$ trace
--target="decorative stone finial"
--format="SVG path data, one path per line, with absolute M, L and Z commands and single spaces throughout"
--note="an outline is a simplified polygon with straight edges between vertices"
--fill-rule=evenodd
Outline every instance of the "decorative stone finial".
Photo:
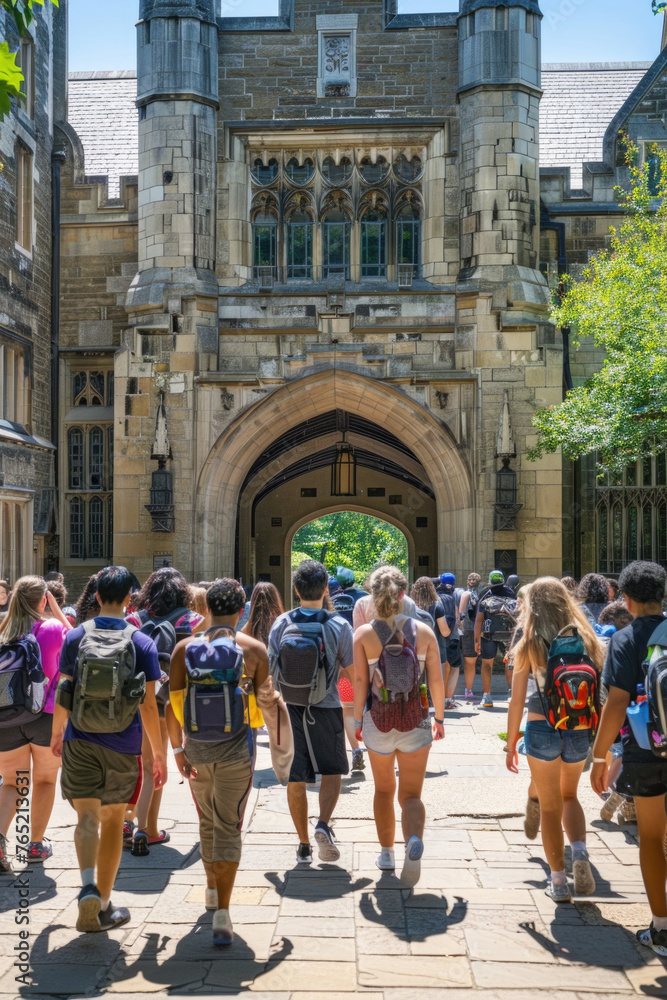
M 157 460 L 160 468 L 164 468 L 167 459 L 172 459 L 171 448 L 168 437 L 166 410 L 164 403 L 164 394 L 161 392 L 159 396 L 158 411 L 157 409 L 155 436 L 151 456 L 151 460 Z
M 496 456 L 506 461 L 507 465 L 510 459 L 516 456 L 516 446 L 513 437 L 510 415 L 509 402 L 509 391 L 505 390 L 499 416 L 496 450 Z

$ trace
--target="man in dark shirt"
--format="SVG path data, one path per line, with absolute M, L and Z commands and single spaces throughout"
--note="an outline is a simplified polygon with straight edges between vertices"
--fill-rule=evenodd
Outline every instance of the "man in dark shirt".
M 487 616 L 484 604 L 485 599 L 490 596 L 500 597 L 515 601 L 516 597 L 515 592 L 504 583 L 504 574 L 498 570 L 494 570 L 489 573 L 488 586 L 480 592 L 475 620 L 474 634 L 475 650 L 477 655 L 482 657 L 482 671 L 483 693 L 480 703 L 480 707 L 487 708 L 493 708 L 493 703 L 491 695 L 491 688 L 494 659 L 499 648 L 503 654 L 511 637 L 509 632 L 506 639 L 501 638 L 497 632 L 498 638 L 493 637 L 494 633 L 484 633 L 484 627 Z
M 62 756 L 61 782 L 63 793 L 77 812 L 75 842 L 82 878 L 82 889 L 78 898 L 77 930 L 92 932 L 111 929 L 129 921 L 130 913 L 125 907 L 113 908 L 110 897 L 121 856 L 123 823 L 128 804 L 136 802 L 141 786 L 142 721 L 145 726 L 154 754 L 153 775 L 156 789 L 164 785 L 167 775 L 166 759 L 162 747 L 154 683 L 161 675 L 157 649 L 152 639 L 135 629 L 131 637 L 135 648 L 135 672 L 146 674 L 146 697 L 130 723 L 123 731 L 106 733 L 84 731 L 74 728 L 70 715 L 79 647 L 86 631 L 82 625 L 68 633 L 62 646 L 59 681 L 54 709 L 51 749 L 55 756 Z M 119 630 L 133 627 L 123 620 L 133 578 L 126 568 L 111 566 L 100 571 L 97 586 L 97 597 L 101 614 L 94 619 L 97 630 Z
M 623 769 L 617 781 L 617 792 L 634 796 L 640 843 L 640 863 L 645 886 L 653 917 L 651 927 L 637 933 L 638 940 L 662 956 L 667 957 L 667 897 L 666 893 L 667 865 L 663 844 L 666 830 L 665 797 L 667 790 L 667 761 L 662 761 L 649 750 L 641 750 L 626 719 L 627 708 L 636 697 L 637 685 L 644 684 L 645 676 L 642 665 L 647 655 L 649 639 L 657 627 L 664 621 L 662 606 L 667 584 L 667 572 L 658 564 L 641 561 L 630 564 L 619 576 L 619 586 L 634 621 L 611 636 L 602 680 L 609 692 L 595 742 L 591 782 L 593 788 L 599 795 L 606 789 L 608 780 L 607 753 L 621 730 L 623 743 Z

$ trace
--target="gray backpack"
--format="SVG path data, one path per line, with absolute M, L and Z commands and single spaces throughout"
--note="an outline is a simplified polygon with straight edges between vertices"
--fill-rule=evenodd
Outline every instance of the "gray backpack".
M 133 633 L 139 630 L 128 624 L 122 629 L 98 629 L 92 620 L 83 624 L 84 634 L 80 642 L 75 669 L 71 719 L 73 726 L 83 732 L 98 733 L 111 733 L 122 732 L 131 724 L 145 696 L 146 688 L 146 678 L 143 672 L 135 673 L 136 661 L 136 648 L 133 641 Z

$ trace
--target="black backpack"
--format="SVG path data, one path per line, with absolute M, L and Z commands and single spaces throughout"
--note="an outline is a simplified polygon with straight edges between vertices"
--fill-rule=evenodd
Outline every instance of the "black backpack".
M 468 591 L 469 597 L 467 611 L 468 618 L 474 623 L 477 612 L 479 600 L 479 593 L 473 590 Z
M 353 625 L 353 613 L 356 601 L 352 595 L 348 594 L 343 591 L 338 591 L 332 598 L 332 602 L 336 613 L 345 619 L 351 625 Z
M 480 600 L 478 610 L 481 610 L 484 616 L 482 631 L 485 636 L 494 641 L 509 641 L 517 623 L 517 616 L 518 602 L 515 598 L 494 594 L 489 592 Z
M 11 642 L 0 646 L 0 729 L 22 725 L 34 720 L 43 710 L 47 695 L 48 683 L 42 667 L 40 647 L 33 633 L 28 633 Z
M 149 619 L 142 626 L 140 631 L 153 640 L 157 649 L 161 670 L 169 677 L 171 656 L 178 640 L 174 627 L 168 619 L 158 621 Z M 156 700 L 159 705 L 165 706 L 169 700 L 169 680 L 159 683 L 156 692 Z
M 649 724 L 648 728 L 649 744 L 653 754 L 662 759 L 667 759 L 667 621 L 659 624 L 649 640 L 647 656 L 643 666 L 645 673 L 645 689 L 648 708 Z
M 329 680 L 325 647 L 325 628 L 331 614 L 322 610 L 313 615 L 305 615 L 298 609 L 290 614 L 290 619 L 281 633 L 279 648 L 277 678 L 279 690 L 286 704 L 301 706 L 317 705 L 324 700 L 329 690 Z

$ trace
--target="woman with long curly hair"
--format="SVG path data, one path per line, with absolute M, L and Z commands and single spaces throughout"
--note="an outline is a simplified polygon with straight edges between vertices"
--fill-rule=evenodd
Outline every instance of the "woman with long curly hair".
M 432 628 L 399 612 L 408 582 L 398 568 L 382 567 L 371 575 L 371 593 L 376 616 L 371 623 L 361 625 L 354 634 L 355 714 L 358 740 L 363 737 L 368 752 L 375 784 L 374 815 L 381 851 L 375 865 L 382 870 L 394 870 L 396 768 L 398 768 L 398 796 L 405 847 L 405 859 L 400 878 L 412 887 L 419 880 L 424 844 L 425 810 L 421 797 L 427 763 L 432 741 L 444 738 L 444 686 L 438 645 Z M 416 652 L 420 672 L 425 669 L 435 711 L 432 725 L 428 717 L 428 706 L 421 701 L 420 692 L 413 686 L 402 700 L 387 689 L 379 664 L 386 647 L 405 643 Z M 404 662 L 404 666 L 394 666 L 391 672 L 397 681 L 411 684 L 410 665 Z M 371 709 L 366 711 L 369 691 L 371 695 Z
M 586 848 L 586 824 L 583 811 L 577 797 L 578 785 L 588 753 L 592 734 L 590 729 L 555 730 L 547 723 L 543 701 L 548 652 L 551 643 L 563 630 L 573 626 L 582 638 L 588 658 L 600 672 L 605 654 L 584 611 L 560 581 L 552 577 L 543 577 L 526 588 L 518 625 L 522 635 L 514 648 L 514 677 L 509 710 L 506 763 L 511 772 L 518 773 L 518 758 L 516 748 L 530 677 L 534 678 L 535 690 L 528 698 L 524 745 L 540 807 L 542 840 L 550 872 L 546 893 L 556 902 L 572 902 L 565 870 L 563 826 L 572 847 L 574 890 L 576 895 L 589 895 L 596 890 Z
M 578 586 L 576 595 L 585 608 L 587 615 L 592 622 L 597 622 L 600 613 L 610 601 L 609 584 L 608 580 L 600 574 L 589 573 L 582 578 Z
M 34 636 L 39 647 L 42 667 L 48 683 L 43 711 L 21 724 L 13 724 L 0 729 L 0 773 L 3 777 L 0 793 L 0 871 L 11 872 L 11 865 L 7 856 L 5 837 L 25 790 L 18 777 L 29 775 L 31 795 L 30 824 L 30 842 L 25 852 L 29 863 L 41 863 L 52 855 L 51 845 L 44 836 L 54 803 L 56 782 L 60 762 L 51 752 L 50 745 L 56 687 L 58 682 L 60 654 L 65 636 L 71 627 L 42 577 L 26 575 L 18 580 L 11 592 L 8 610 L 0 623 L 0 646 L 10 645 L 30 635 Z
M 252 591 L 249 618 L 242 631 L 267 645 L 269 633 L 274 622 L 285 611 L 280 594 L 275 585 L 269 582 L 258 582 Z

